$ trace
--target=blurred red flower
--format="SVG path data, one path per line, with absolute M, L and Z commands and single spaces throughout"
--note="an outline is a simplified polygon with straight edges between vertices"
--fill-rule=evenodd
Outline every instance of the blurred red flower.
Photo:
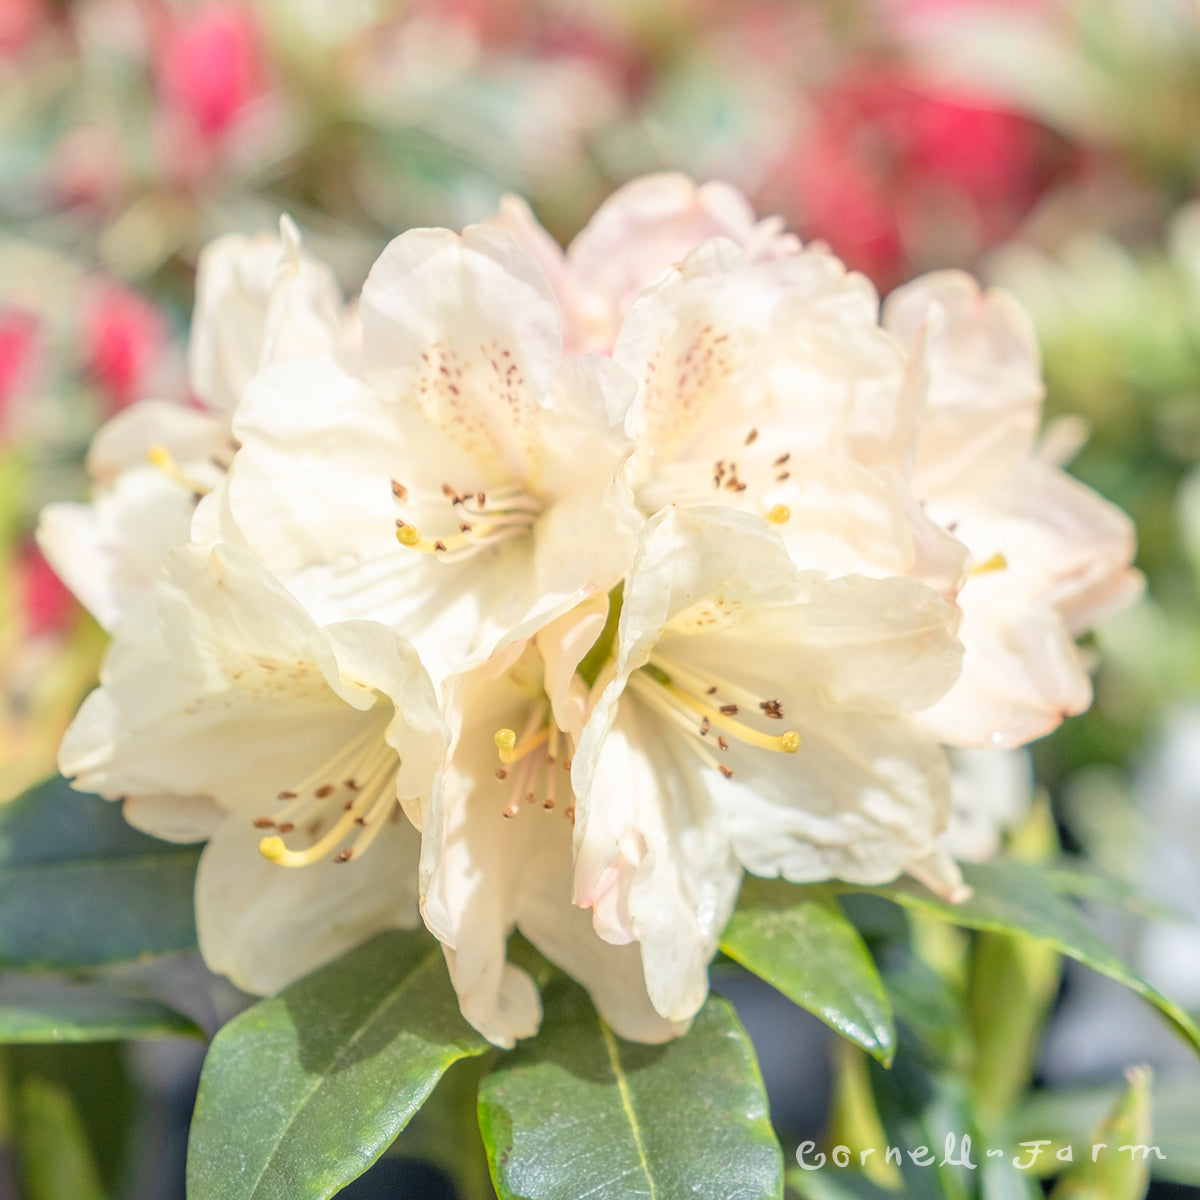
M 96 288 L 87 301 L 82 321 L 82 352 L 85 371 L 99 385 L 113 409 L 119 409 L 144 396 L 150 376 L 161 360 L 168 340 L 167 324 L 161 313 L 145 297 L 110 281 Z

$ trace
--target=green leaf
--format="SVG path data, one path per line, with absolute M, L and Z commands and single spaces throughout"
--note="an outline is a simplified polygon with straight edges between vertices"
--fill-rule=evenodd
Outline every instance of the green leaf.
M 3 1047 L 3 1061 L 9 1085 L 12 1142 L 20 1184 L 19 1193 L 26 1200 L 96 1200 L 116 1194 L 125 1173 L 134 1111 L 134 1091 L 120 1043 L 108 1042 L 83 1045 L 35 1045 Z
M 14 977 L 0 981 L 0 1043 L 71 1043 L 171 1036 L 203 1037 L 203 1033 L 192 1020 L 160 1001 L 99 986 L 79 984 L 51 978 Z
M 1183 1072 L 1178 1077 L 1156 1078 L 1152 1084 L 1153 1143 L 1158 1146 L 1163 1158 L 1150 1154 L 1149 1165 L 1153 1178 L 1200 1188 L 1200 1144 L 1195 1133 L 1200 1127 L 1200 1089 L 1194 1072 Z M 1122 1094 L 1121 1086 L 1100 1086 L 1036 1091 L 1024 1103 L 1013 1119 L 1011 1137 L 1015 1141 L 1052 1137 L 1056 1146 L 1071 1144 L 1082 1154 L 1090 1153 L 1092 1131 L 1118 1103 Z
M 388 1157 L 415 1159 L 437 1166 L 452 1181 L 458 1200 L 494 1200 L 486 1154 L 476 1119 L 476 1100 L 480 1079 L 488 1067 L 491 1054 L 461 1060 L 449 1069 L 421 1108 L 388 1149 Z
M 887 1065 L 896 1049 L 890 1002 L 872 958 L 855 926 L 844 916 L 830 889 L 746 878 L 737 909 L 722 935 L 721 948 L 726 954 Z
M 193 906 L 194 879 L 199 849 L 155 840 L 127 826 L 118 805 L 72 790 L 64 779 L 54 777 L 0 808 L 0 965 L 19 969 L 87 967 L 194 948 L 196 941 Z
M 1142 1200 L 1148 1188 L 1150 1176 L 1149 1158 L 1151 1138 L 1150 1089 L 1151 1073 L 1148 1067 L 1131 1068 L 1128 1074 L 1129 1086 L 1111 1113 L 1094 1130 L 1091 1140 L 1093 1145 L 1102 1145 L 1106 1148 L 1097 1155 L 1083 1156 L 1062 1175 L 1051 1193 L 1052 1200 Z
M 994 862 L 983 864 L 962 864 L 963 876 L 974 891 L 971 897 L 960 904 L 949 904 L 917 884 L 904 879 L 883 887 L 861 889 L 914 909 L 926 912 L 963 927 L 1030 937 L 1119 982 L 1151 1002 L 1200 1050 L 1200 1031 L 1187 1013 L 1127 967 L 1091 928 L 1079 908 L 1055 889 L 1052 874 L 1035 866 L 1010 862 Z
M 188 1162 L 189 1200 L 298 1200 L 329 1197 L 369 1167 L 419 1108 L 445 1070 L 459 1058 L 482 1053 L 489 1045 L 464 1022 L 447 974 L 440 945 L 423 932 L 382 934 L 238 1016 L 217 1034 L 205 1062 L 191 1132 Z
M 896 1200 L 897 1192 L 886 1189 L 874 1183 L 860 1172 L 827 1166 L 816 1168 L 810 1166 L 808 1170 L 797 1167 L 789 1171 L 787 1179 L 789 1187 L 805 1200 Z
M 750 1043 L 727 1002 L 711 996 L 685 1037 L 660 1045 L 643 1045 L 618 1039 L 596 1013 L 585 991 L 564 979 L 544 991 L 545 1015 L 539 1035 L 502 1058 L 480 1088 L 479 1120 L 497 1193 L 504 1200 L 701 1200 L 748 1200 L 782 1196 L 782 1155 L 768 1119 L 764 1089 Z

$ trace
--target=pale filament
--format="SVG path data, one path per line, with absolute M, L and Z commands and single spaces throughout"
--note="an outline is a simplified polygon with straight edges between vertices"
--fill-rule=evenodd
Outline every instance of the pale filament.
M 160 443 L 148 448 L 146 455 L 147 461 L 167 477 L 191 493 L 195 498 L 202 498 L 211 490 L 208 486 L 187 475 L 178 464 L 168 448 Z
M 785 504 L 768 504 L 765 497 L 790 478 L 791 452 L 774 455 L 769 461 L 761 445 L 753 451 L 746 449 L 759 441 L 757 428 L 749 428 L 741 441 L 732 447 L 729 456 L 709 463 L 697 458 L 662 464 L 639 489 L 639 502 L 645 511 L 656 511 L 671 504 L 709 504 L 715 499 L 732 503 L 734 497 L 741 497 L 773 524 L 784 524 L 790 517 L 790 511 Z
M 553 810 L 557 805 L 557 769 L 570 769 L 569 759 L 559 762 L 559 753 L 564 737 L 554 720 L 548 700 L 543 699 L 532 707 L 520 737 L 512 729 L 502 728 L 496 732 L 493 739 L 503 766 L 496 774 L 501 781 L 510 779 L 509 766 L 515 764 L 509 804 L 504 808 L 502 815 L 510 820 L 520 813 L 521 801 L 532 804 L 541 798 L 543 810 Z M 574 821 L 574 804 L 569 804 L 564 813 L 568 820 Z
M 397 803 L 394 784 L 399 761 L 395 752 L 382 738 L 381 724 L 372 721 L 333 758 L 298 786 L 280 793 L 280 798 L 289 802 L 274 818 L 257 818 L 254 823 L 257 828 L 276 828 L 277 834 L 263 838 L 259 844 L 260 853 L 272 863 L 287 867 L 303 867 L 318 861 L 333 852 L 359 826 L 363 830 L 351 844 L 335 856 L 335 861 L 344 862 L 367 849 Z M 289 849 L 282 836 L 313 816 L 340 803 L 341 813 L 329 829 L 305 850 Z
M 404 519 L 396 519 L 396 539 L 405 547 L 432 554 L 447 561 L 454 561 L 469 557 L 480 549 L 529 532 L 541 510 L 540 502 L 515 487 L 488 492 L 461 493 L 448 484 L 442 484 L 442 494 L 449 503 L 457 532 L 440 537 L 430 537 L 423 534 L 417 525 Z M 406 506 L 410 501 L 408 489 L 393 479 L 392 494 L 397 501 Z
M 767 734 L 739 719 L 742 710 L 780 720 L 784 715 L 778 701 L 760 699 L 745 689 L 724 679 L 706 679 L 669 661 L 653 657 L 645 666 L 630 676 L 629 685 L 645 702 L 691 736 L 690 744 L 704 762 L 729 778 L 734 772 L 713 755 L 710 748 L 714 741 L 721 751 L 728 751 L 730 741 L 724 735 L 755 748 L 774 752 L 795 753 L 802 743 L 797 730 L 789 729 L 778 735 Z

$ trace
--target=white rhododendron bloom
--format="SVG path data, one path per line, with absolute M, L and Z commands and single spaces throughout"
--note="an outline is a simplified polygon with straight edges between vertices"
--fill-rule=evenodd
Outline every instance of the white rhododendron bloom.
M 302 254 L 290 223 L 280 239 L 220 241 L 202 259 L 189 365 L 202 410 L 143 404 L 104 428 L 91 454 L 98 495 L 91 506 L 52 506 L 40 533 L 49 558 L 115 636 L 101 682 L 65 737 L 60 764 L 80 788 L 123 799 L 131 822 L 164 838 L 207 840 L 196 888 L 201 947 L 209 964 L 252 991 L 271 991 L 378 930 L 423 921 L 441 943 L 464 1017 L 500 1047 L 536 1032 L 542 1008 L 533 978 L 507 956 L 514 931 L 586 987 L 607 1025 L 624 1037 L 655 1043 L 682 1033 L 708 994 L 707 970 L 745 875 L 880 885 L 906 872 L 951 901 L 966 894 L 954 858 L 986 856 L 1016 785 L 992 802 L 962 769 L 953 795 L 947 747 L 1018 747 L 1090 703 L 1090 683 L 1073 639 L 1137 591 L 1132 528 L 1124 515 L 1066 474 L 1037 442 L 1042 390 L 1036 344 L 1017 305 L 954 272 L 933 274 L 893 293 L 882 314 L 874 287 L 821 247 L 803 248 L 729 187 L 658 174 L 616 192 L 564 252 L 511 197 L 491 222 L 464 230 L 413 229 L 390 242 L 368 274 L 352 325 L 329 271 Z
M 1091 703 L 1091 684 L 1073 639 L 1139 595 L 1142 577 L 1130 566 L 1136 542 L 1133 526 L 1124 513 L 1038 454 L 1035 442 L 1043 390 L 1038 351 L 1027 316 L 1005 292 L 982 293 L 973 279 L 959 272 L 940 272 L 921 278 L 893 293 L 885 308 L 885 323 L 923 362 L 928 379 L 913 483 L 930 516 L 965 546 L 970 555 L 969 576 L 957 599 L 963 613 L 964 664 L 960 681 L 926 717 L 944 741 L 965 746 L 1015 747 L 1054 729 L 1064 717 L 1083 711 Z
M 769 526 L 737 511 L 668 508 L 648 523 L 624 593 L 614 671 L 583 732 L 573 767 L 576 795 L 577 902 L 595 909 L 597 928 L 609 941 L 640 941 L 650 995 L 659 1013 L 676 1020 L 692 1016 L 707 993 L 707 965 L 736 896 L 742 871 L 807 882 L 834 877 L 867 884 L 888 881 L 934 851 L 949 808 L 949 776 L 942 749 L 913 719 L 947 690 L 958 672 L 957 612 L 926 586 L 908 579 L 829 578 L 797 569 Z
M 569 352 L 610 351 L 629 307 L 643 289 L 699 245 L 714 237 L 729 239 L 755 258 L 785 255 L 800 249 L 796 237 L 782 232 L 781 218 L 757 220 L 746 198 L 730 185 L 715 181 L 699 185 L 677 172 L 641 177 L 619 189 L 605 201 L 564 252 L 536 220 L 525 201 L 509 194 L 489 223 L 510 233 L 541 266 L 557 297 L 563 313 L 566 347 Z
M 605 624 L 607 597 L 598 597 L 456 681 L 450 706 L 456 732 L 444 775 L 435 793 L 423 843 L 422 913 L 429 928 L 442 940 L 464 1015 L 490 1039 L 504 1046 L 536 1030 L 541 1012 L 536 989 L 525 973 L 505 960 L 507 937 L 515 927 L 550 959 L 588 987 L 602 1017 L 623 1037 L 656 1043 L 681 1033 L 687 1022 L 667 1021 L 654 1010 L 647 995 L 639 946 L 610 944 L 595 933 L 589 912 L 572 904 L 574 797 L 571 778 L 572 757 L 587 713 L 588 687 L 575 670 Z
M 329 269 L 301 251 L 296 226 L 284 218 L 280 236 L 226 236 L 208 245 L 199 258 L 189 356 L 190 382 L 200 407 L 146 400 L 118 414 L 98 432 L 86 464 L 96 492 L 91 504 L 62 503 L 49 505 L 42 514 L 37 539 L 49 562 L 104 628 L 112 632 L 146 594 L 167 551 L 187 542 L 196 504 L 221 480 L 237 448 L 230 429 L 230 417 L 247 382 L 263 364 L 336 343 L 343 317 L 340 293 Z
M 952 597 L 962 577 L 963 549 L 922 513 L 906 481 L 916 432 L 917 385 L 901 347 L 878 325 L 878 298 L 872 285 L 825 251 L 808 251 L 757 263 L 728 241 L 716 240 L 699 249 L 644 291 L 629 312 L 612 356 L 635 375 L 641 385 L 628 419 L 635 444 L 631 479 L 640 508 L 649 516 L 667 504 L 720 503 L 758 514 L 776 525 L 797 564 L 838 574 L 853 571 L 876 575 L 918 574 Z
M 419 838 L 401 806 L 420 822 L 448 738 L 428 677 L 411 647 L 391 631 L 373 622 L 346 622 L 320 628 L 262 568 L 236 550 L 183 547 L 170 554 L 156 588 L 158 638 L 115 639 L 98 689 L 85 702 L 63 742 L 59 766 L 77 787 L 124 800 L 127 819 L 152 834 L 178 841 L 208 840 L 197 877 L 196 908 L 201 949 L 209 965 L 249 991 L 271 992 L 384 928 L 415 924 Z
M 618 581 L 626 568 L 639 524 L 620 471 L 630 449 L 622 427 L 634 382 L 600 355 L 563 359 L 559 312 L 540 269 L 506 234 L 478 225 L 459 237 L 445 230 L 415 230 L 393 241 L 374 266 L 361 292 L 362 356 L 356 371 L 331 356 L 299 358 L 263 371 L 247 389 L 233 425 L 242 447 L 226 485 L 226 503 L 238 535 L 270 568 L 330 615 L 372 615 L 405 631 L 437 680 L 464 668 Z

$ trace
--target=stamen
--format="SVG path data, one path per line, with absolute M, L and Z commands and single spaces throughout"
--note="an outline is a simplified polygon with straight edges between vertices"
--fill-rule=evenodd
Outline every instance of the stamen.
M 395 753 L 382 739 L 379 724 L 371 723 L 339 753 L 333 762 L 324 764 L 316 774 L 293 790 L 295 795 L 280 816 L 293 819 L 273 821 L 277 835 L 262 838 L 258 848 L 263 857 L 280 866 L 299 867 L 310 865 L 329 854 L 358 826 L 364 829 L 352 846 L 334 855 L 334 861 L 345 862 L 368 848 L 395 802 L 394 782 L 398 763 Z M 341 813 L 325 834 L 304 850 L 290 850 L 280 835 L 292 832 L 307 813 L 323 806 L 321 802 L 345 790 L 351 796 L 341 807 Z M 340 785 L 326 783 L 312 789 L 312 778 L 335 777 L 348 762 L 357 762 L 364 770 Z
M 198 499 L 206 495 L 210 488 L 185 474 L 176 462 L 170 451 L 165 445 L 157 444 L 148 448 L 146 456 L 148 461 L 170 479 L 186 489 Z
M 794 730 L 787 730 L 783 735 L 774 736 L 755 729 L 734 718 L 740 710 L 736 704 L 727 704 L 715 707 L 688 689 L 687 681 L 678 681 L 652 661 L 642 668 L 642 674 L 668 694 L 674 703 L 708 720 L 710 726 L 714 726 L 745 744 L 768 750 L 789 753 L 795 753 L 801 744 L 800 735 Z M 630 682 L 639 678 L 635 673 Z M 644 685 L 639 690 L 645 695 Z

